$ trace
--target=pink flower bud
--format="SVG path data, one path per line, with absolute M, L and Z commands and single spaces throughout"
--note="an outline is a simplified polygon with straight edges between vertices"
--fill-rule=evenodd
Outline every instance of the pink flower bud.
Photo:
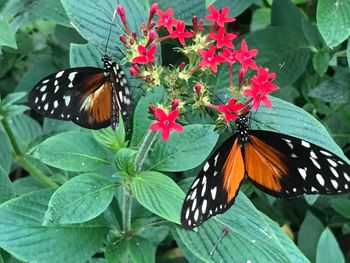
M 156 39 L 157 35 L 157 34 L 155 30 L 150 30 L 148 34 L 149 40 L 150 41 L 152 41 Z
M 182 72 L 184 69 L 186 65 L 186 63 L 185 62 L 181 62 L 179 65 L 179 72 Z
M 148 112 L 153 115 L 155 114 L 156 107 L 154 106 L 156 105 L 150 104 L 148 107 Z
M 139 77 L 140 76 L 139 73 L 134 69 L 136 68 L 131 67 L 129 70 L 130 74 L 135 77 Z
M 125 10 L 123 6 L 119 5 L 116 7 L 116 10 L 119 16 L 123 19 L 124 16 L 125 18 Z
M 194 85 L 194 89 L 197 94 L 199 94 L 201 92 L 202 86 L 200 83 L 197 83 Z
M 120 35 L 120 41 L 126 45 L 127 43 L 126 36 L 124 35 Z
M 173 99 L 173 101 L 171 103 L 171 110 L 173 110 L 177 109 L 180 103 L 181 102 L 177 99 Z
M 150 7 L 150 14 L 154 14 L 158 9 L 158 4 L 157 3 L 153 3 Z
M 198 25 L 198 17 L 196 16 L 192 16 L 192 20 L 193 28 L 196 29 Z

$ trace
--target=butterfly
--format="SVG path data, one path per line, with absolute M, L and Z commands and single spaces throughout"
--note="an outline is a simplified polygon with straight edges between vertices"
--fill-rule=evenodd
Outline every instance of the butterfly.
M 292 136 L 275 132 L 262 130 L 249 130 L 248 125 L 248 118 L 240 115 L 236 120 L 236 133 L 230 137 L 216 150 L 205 164 L 201 171 L 190 187 L 182 207 L 181 216 L 181 224 L 186 229 L 191 229 L 198 226 L 208 219 L 229 209 L 233 204 L 245 176 L 259 189 L 273 196 L 287 198 L 294 197 L 304 194 L 342 194 L 350 192 L 350 165 L 344 160 L 325 149 L 309 142 Z
M 100 129 L 110 126 L 115 130 L 117 126 L 119 118 L 119 110 L 125 118 L 129 114 L 131 101 L 130 92 L 125 75 L 119 64 L 112 62 L 109 56 L 105 55 L 101 58 L 104 65 L 104 68 L 88 67 L 79 67 L 66 69 L 49 75 L 38 82 L 30 92 L 28 98 L 29 106 L 35 111 L 43 116 L 61 120 L 70 120 L 83 127 L 91 129 Z

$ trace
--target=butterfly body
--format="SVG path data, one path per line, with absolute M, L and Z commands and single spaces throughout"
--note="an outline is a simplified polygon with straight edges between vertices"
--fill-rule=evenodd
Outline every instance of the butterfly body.
M 350 192 L 350 165 L 344 160 L 325 149 L 310 142 L 288 135 L 270 131 L 258 130 L 250 130 L 248 126 L 248 118 L 239 116 L 236 120 L 236 132 L 221 145 L 208 160 L 190 188 L 183 205 L 181 215 L 181 222 L 184 228 L 189 229 L 196 227 L 212 216 L 223 213 L 232 206 L 241 184 L 246 176 L 258 188 L 267 193 L 276 197 L 290 198 L 305 194 L 342 194 Z
M 120 110 L 125 117 L 128 113 L 131 102 L 130 97 L 130 93 L 124 73 L 119 64 L 112 62 L 109 56 L 102 56 L 103 68 L 89 67 L 80 67 L 63 70 L 50 75 L 39 81 L 29 93 L 28 102 L 31 107 L 38 113 L 46 117 L 62 120 L 70 120 L 83 127 L 93 129 L 107 128 L 110 124 L 114 130 L 118 123 L 118 115 Z

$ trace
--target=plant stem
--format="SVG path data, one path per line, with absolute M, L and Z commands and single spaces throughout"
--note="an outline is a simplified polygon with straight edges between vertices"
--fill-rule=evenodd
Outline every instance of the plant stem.
M 131 221 L 132 201 L 132 197 L 130 191 L 130 186 L 128 182 L 127 181 L 124 185 L 123 194 L 122 213 L 122 217 L 123 217 L 122 221 L 123 225 L 123 232 L 124 234 L 128 234 L 130 232 L 131 226 Z
M 141 172 L 142 168 L 143 165 L 146 159 L 148 153 L 151 149 L 156 138 L 157 132 L 158 131 L 149 130 L 148 131 L 143 141 L 142 142 L 138 151 L 135 158 L 136 168 L 136 174 L 138 174 Z
M 18 163 L 27 171 L 31 174 L 37 179 L 44 185 L 51 188 L 58 188 L 58 185 L 38 169 L 29 162 L 25 157 L 20 148 L 18 144 L 15 136 L 6 118 L 2 118 L 1 122 L 7 134 L 13 148 L 14 154 L 17 159 Z

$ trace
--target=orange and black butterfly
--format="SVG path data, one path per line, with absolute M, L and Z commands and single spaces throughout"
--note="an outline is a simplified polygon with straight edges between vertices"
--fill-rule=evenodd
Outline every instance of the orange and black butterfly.
M 110 57 L 105 55 L 102 59 L 104 66 L 103 68 L 89 67 L 83 67 L 71 68 L 57 72 L 46 77 L 38 82 L 30 92 L 28 99 L 30 107 L 43 116 L 61 120 L 70 120 L 83 127 L 91 129 L 98 129 L 108 127 L 110 124 L 115 130 L 119 120 L 118 116 L 120 111 L 124 117 L 129 114 L 131 101 L 130 92 L 125 75 L 119 64 L 112 62 Z
M 181 215 L 182 226 L 187 230 L 198 226 L 211 217 L 223 213 L 232 206 L 241 184 L 246 175 L 257 188 L 273 196 L 289 198 L 305 194 L 342 194 L 350 192 L 350 165 L 344 160 L 325 149 L 304 140 L 284 134 L 261 130 L 248 130 L 248 118 L 240 116 L 236 120 L 236 131 L 234 135 L 227 139 L 209 159 L 198 176 L 192 184 L 183 204 Z

